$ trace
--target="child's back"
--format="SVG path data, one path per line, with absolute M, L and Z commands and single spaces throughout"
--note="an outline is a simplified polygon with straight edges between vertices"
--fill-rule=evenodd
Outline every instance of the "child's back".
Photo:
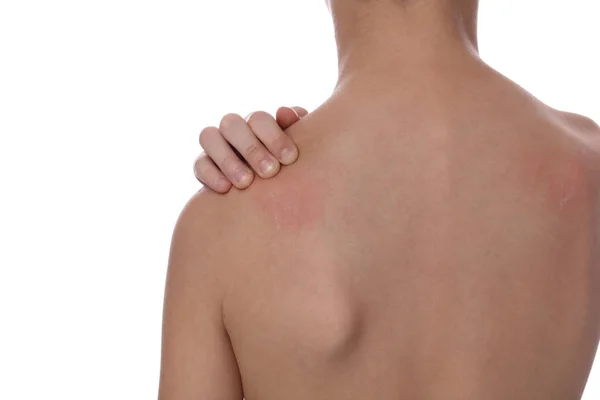
M 481 63 L 471 61 L 358 80 L 340 88 L 328 102 L 289 130 L 300 146 L 301 159 L 272 180 L 257 182 L 245 192 L 231 192 L 222 204 L 231 214 L 227 236 L 236 250 L 227 256 L 227 294 L 223 301 L 223 311 L 248 400 L 305 399 L 577 399 L 582 392 L 599 335 L 600 302 L 598 184 L 600 168 L 600 131 L 590 120 L 550 109 Z

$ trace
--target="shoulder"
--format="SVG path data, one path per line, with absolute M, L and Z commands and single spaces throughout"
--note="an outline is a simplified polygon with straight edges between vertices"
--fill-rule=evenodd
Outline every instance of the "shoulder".
M 205 188 L 203 188 L 197 192 L 187 201 L 178 217 L 175 228 L 175 232 L 182 231 L 187 232 L 191 230 L 197 233 L 201 233 L 206 230 L 218 220 L 221 219 L 227 215 L 223 202 L 224 196 Z
M 580 154 L 587 154 L 591 156 L 590 160 L 596 164 L 600 161 L 600 126 L 591 118 L 575 113 L 552 109 L 552 125 L 561 133 L 560 137 L 563 139 L 568 139 L 568 142 L 575 144 Z
M 229 246 L 229 238 L 233 229 L 232 222 L 232 216 L 228 209 L 227 198 L 204 188 L 193 195 L 186 203 L 178 218 L 173 231 L 169 256 L 169 274 L 180 274 L 185 276 L 187 280 L 205 279 L 218 280 L 222 274 L 222 267 L 226 264 Z
M 207 189 L 203 188 L 192 196 L 186 203 L 177 220 L 173 234 L 173 242 L 188 241 L 185 239 L 193 239 L 194 242 L 198 242 L 198 239 L 207 240 L 215 236 L 216 233 L 227 225 L 227 215 L 225 206 L 217 194 Z
M 591 118 L 575 113 L 561 111 L 559 113 L 564 134 L 562 138 L 569 138 L 566 142 L 571 144 L 565 154 L 571 155 L 567 159 L 571 165 L 575 165 L 579 166 L 577 176 L 585 177 L 585 181 L 589 185 L 596 187 L 600 184 L 600 126 Z M 563 167 L 563 171 L 569 169 Z
M 222 268 L 227 265 L 226 236 L 223 232 L 228 227 L 227 202 L 222 196 L 203 189 L 192 196 L 186 204 L 176 223 L 171 244 L 164 299 L 162 348 L 159 398 L 242 398 L 242 389 L 239 372 L 223 320 L 223 300 L 227 282 Z
M 580 133 L 584 134 L 588 134 L 596 136 L 600 136 L 600 126 L 592 119 L 588 117 L 578 114 L 569 112 L 559 111 L 560 115 L 570 128 L 576 130 Z

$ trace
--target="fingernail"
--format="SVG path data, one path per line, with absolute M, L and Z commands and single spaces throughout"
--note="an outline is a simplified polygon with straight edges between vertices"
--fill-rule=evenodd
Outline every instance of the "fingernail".
M 281 160 L 285 165 L 293 163 L 296 159 L 297 155 L 295 150 L 288 148 L 286 148 L 282 151 L 281 156 Z
M 275 162 L 269 159 L 265 159 L 260 162 L 259 167 L 262 174 L 269 174 L 275 167 Z
M 251 112 L 251 113 L 247 115 L 244 119 L 247 123 L 249 119 L 254 113 L 255 112 L 253 112 Z
M 238 169 L 240 170 L 235 171 L 234 176 L 237 182 L 240 183 L 244 183 L 244 181 L 248 179 L 249 175 L 247 171 L 243 169 Z

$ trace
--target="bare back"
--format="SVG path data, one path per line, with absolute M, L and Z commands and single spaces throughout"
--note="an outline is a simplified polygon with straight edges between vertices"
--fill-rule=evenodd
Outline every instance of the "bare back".
M 256 182 L 249 190 L 229 194 L 226 200 L 236 222 L 231 234 L 235 250 L 228 255 L 227 291 L 223 301 L 224 321 L 238 362 L 246 400 L 345 399 L 578 399 L 582 393 L 600 333 L 600 301 L 598 185 L 600 166 L 600 134 L 592 122 L 550 109 L 501 76 L 483 67 L 467 71 L 421 77 L 436 89 L 425 93 L 419 78 L 399 80 L 384 90 L 354 88 L 338 92 L 332 99 L 290 130 L 303 153 L 298 163 L 282 171 L 277 179 Z

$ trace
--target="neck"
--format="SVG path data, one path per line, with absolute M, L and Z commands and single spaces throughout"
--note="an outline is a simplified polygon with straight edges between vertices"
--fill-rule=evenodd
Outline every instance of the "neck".
M 439 64 L 440 60 L 457 58 L 462 55 L 470 57 L 477 56 L 477 18 L 478 0 L 329 0 L 328 3 L 333 16 L 339 60 L 339 85 L 355 76 L 379 76 L 400 71 L 404 68 L 416 67 L 421 68 L 426 64 Z

